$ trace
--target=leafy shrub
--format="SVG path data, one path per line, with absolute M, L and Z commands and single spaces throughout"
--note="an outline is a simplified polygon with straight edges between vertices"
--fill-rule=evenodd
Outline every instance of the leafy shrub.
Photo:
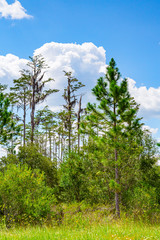
M 72 152 L 69 156 L 68 155 L 62 163 L 61 163 L 59 172 L 60 178 L 60 182 L 61 196 L 63 201 L 66 202 L 72 202 L 76 201 L 78 202 L 85 201 L 92 204 L 97 203 L 102 203 L 106 202 L 108 196 L 107 193 L 106 181 L 105 172 L 100 170 L 103 169 L 104 171 L 103 165 L 99 163 L 96 159 L 89 159 L 85 158 L 85 156 Z
M 40 153 L 38 147 L 34 145 L 26 145 L 28 146 L 21 147 L 20 146 L 19 151 L 17 156 L 11 154 L 6 157 L 2 157 L 0 163 L 0 168 L 2 172 L 5 168 L 6 168 L 8 164 L 16 164 L 16 165 L 20 164 L 22 165 L 27 164 L 29 168 L 33 169 L 31 170 L 37 169 L 41 170 L 40 171 L 45 173 L 46 178 L 45 178 L 47 185 L 51 187 L 55 187 L 57 184 L 57 170 L 54 163 L 47 157 Z
M 15 223 L 25 224 L 28 223 L 30 224 L 35 223 L 39 223 L 43 222 L 46 217 L 51 213 L 51 206 L 54 201 L 55 203 L 55 198 L 53 194 L 53 190 L 45 185 L 44 174 L 39 172 L 39 170 L 32 171 L 27 165 L 21 166 L 9 165 L 4 173 L 0 173 L 0 188 L 1 210 L 3 212 L 5 219 L 7 227 Z
M 27 145 L 27 146 L 19 148 L 18 156 L 19 160 L 22 164 L 26 164 L 32 169 L 39 169 L 42 173 L 42 171 L 45 173 L 46 177 L 46 181 L 49 186 L 53 187 L 56 185 L 57 181 L 57 171 L 54 162 L 51 161 L 51 159 L 45 156 L 41 153 L 39 151 L 38 147 L 35 145 Z
M 75 153 L 71 153 L 70 155 L 66 157 L 64 161 L 61 163 L 60 168 L 60 187 L 62 192 L 61 192 L 63 200 L 68 201 L 74 201 L 74 200 L 78 201 L 78 202 L 83 200 L 83 196 L 86 189 L 85 173 L 83 161 L 81 157 L 77 154 Z
M 158 208 L 158 202 L 157 197 L 156 188 L 142 184 L 142 185 L 135 188 L 133 193 L 130 196 L 130 208 L 134 216 L 134 217 L 139 218 L 147 219 L 149 217 L 150 220 L 155 212 L 159 212 Z

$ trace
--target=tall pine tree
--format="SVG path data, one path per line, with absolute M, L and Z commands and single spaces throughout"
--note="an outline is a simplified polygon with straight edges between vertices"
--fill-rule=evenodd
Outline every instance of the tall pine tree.
M 106 123 L 107 127 L 107 131 L 104 131 L 108 134 L 110 141 L 112 149 L 113 147 L 114 163 L 114 172 L 115 178 L 112 182 L 112 188 L 114 185 L 115 197 L 115 203 L 116 213 L 117 217 L 120 217 L 120 181 L 119 166 L 121 165 L 121 161 L 119 152 L 121 147 L 123 147 L 122 138 L 125 134 L 127 135 L 128 130 L 133 130 L 134 127 L 140 127 L 139 120 L 136 115 L 138 110 L 138 106 L 130 95 L 128 89 L 127 79 L 122 79 L 119 71 L 113 58 L 112 58 L 107 69 L 105 77 L 99 78 L 96 85 L 92 90 L 92 91 L 99 103 L 98 109 L 97 110 L 96 105 L 88 104 L 88 108 L 93 111 L 93 116 L 97 115 L 102 121 Z
M 31 95 L 31 91 L 29 87 L 29 79 L 30 79 L 29 75 L 26 75 L 24 70 L 22 71 L 21 72 L 21 77 L 18 79 L 14 79 L 13 81 L 14 85 L 15 86 L 10 88 L 11 92 L 10 94 L 15 100 L 15 105 L 16 103 L 18 110 L 20 107 L 23 111 L 23 146 L 25 146 L 26 138 L 26 119 L 27 107 L 29 106 Z

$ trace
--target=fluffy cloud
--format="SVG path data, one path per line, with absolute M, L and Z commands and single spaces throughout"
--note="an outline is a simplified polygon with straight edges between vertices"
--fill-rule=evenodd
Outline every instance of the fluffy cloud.
M 129 90 L 131 94 L 135 99 L 138 104 L 140 104 L 140 115 L 144 117 L 145 119 L 154 118 L 160 118 L 160 87 L 156 88 L 151 87 L 147 89 L 145 86 L 137 87 L 136 86 L 136 82 L 132 79 L 128 78 L 129 86 Z
M 143 130 L 148 130 L 150 133 L 155 134 L 158 132 L 158 128 L 152 128 L 149 126 L 145 125 L 141 128 L 143 128 Z
M 26 63 L 29 62 L 25 59 L 20 59 L 20 58 L 16 56 L 11 54 L 7 54 L 6 56 L 0 56 L 0 83 L 2 84 L 6 84 L 10 86 L 12 85 L 12 81 L 20 76 L 20 69 L 21 71 L 24 67 L 25 69 Z
M 55 79 L 54 83 L 50 84 L 50 87 L 60 89 L 62 90 L 60 92 L 53 95 L 49 99 L 47 104 L 52 105 L 52 109 L 55 109 L 55 104 L 57 107 L 57 103 L 62 106 L 63 100 L 61 96 L 63 94 L 63 90 L 67 83 L 66 79 L 63 71 L 71 71 L 75 77 L 77 77 L 82 83 L 87 86 L 80 91 L 84 93 L 83 102 L 87 102 L 90 101 L 90 89 L 95 85 L 96 79 L 104 74 L 106 65 L 105 66 L 106 60 L 105 51 L 103 47 L 97 47 L 92 43 L 83 43 L 82 45 L 76 44 L 65 44 L 52 42 L 44 45 L 40 49 L 35 50 L 34 54 L 37 55 L 41 54 L 45 59 L 47 63 L 50 68 L 48 69 L 47 76 Z
M 35 50 L 34 54 L 36 55 L 41 54 L 45 59 L 49 67 L 45 77 L 51 77 L 55 79 L 55 82 L 50 83 L 48 87 L 54 88 L 61 89 L 61 91 L 52 95 L 44 105 L 46 104 L 50 105 L 53 110 L 58 110 L 59 106 L 63 106 L 63 97 L 62 99 L 63 90 L 67 83 L 63 71 L 72 71 L 73 75 L 76 77 L 86 85 L 79 93 L 84 92 L 83 101 L 84 104 L 90 101 L 94 101 L 94 97 L 91 93 L 91 89 L 95 84 L 97 79 L 104 74 L 106 66 L 106 57 L 104 48 L 95 46 L 93 43 L 73 44 L 66 44 L 51 42 L 44 45 L 38 49 Z M 152 118 L 160 118 L 160 88 L 153 88 L 151 87 L 147 89 L 145 86 L 137 87 L 135 81 L 129 78 L 128 77 L 129 85 L 129 90 L 135 99 L 140 105 L 140 116 L 143 116 L 145 120 Z M 7 54 L 6 56 L 0 56 L 0 83 L 5 84 L 11 85 L 13 79 L 19 77 L 19 71 L 25 67 L 28 60 L 20 58 L 16 56 L 11 54 Z
M 63 71 L 71 71 L 75 77 L 78 77 L 80 81 L 84 82 L 88 84 L 92 84 L 97 78 L 100 74 L 104 73 L 105 69 L 105 64 L 106 60 L 105 51 L 103 47 L 97 47 L 92 43 L 83 43 L 82 45 L 76 44 L 65 44 L 52 42 L 45 44 L 40 48 L 35 50 L 34 54 L 37 55 L 41 54 L 45 59 L 50 68 L 49 70 L 49 74 L 56 78 L 56 86 L 62 86 L 64 82 L 64 75 Z
M 54 77 L 55 81 L 50 87 L 54 87 L 59 89 L 63 89 L 66 84 L 66 80 L 64 76 L 63 70 L 72 71 L 73 75 L 76 77 L 87 86 L 81 90 L 84 92 L 83 102 L 85 103 L 89 101 L 92 101 L 93 97 L 91 94 L 91 89 L 95 84 L 97 79 L 105 73 L 106 63 L 106 58 L 105 51 L 103 47 L 97 47 L 92 43 L 85 43 L 81 45 L 77 44 L 65 44 L 52 42 L 45 44 L 40 48 L 34 51 L 34 55 L 42 54 L 46 60 L 50 68 L 48 72 L 48 76 Z M 136 82 L 128 77 L 129 85 L 129 90 L 131 94 L 140 105 L 140 110 L 139 115 L 144 117 L 145 120 L 152 118 L 160 118 L 160 88 L 155 88 L 151 87 L 147 89 L 145 86 L 139 87 L 136 86 Z M 57 108 L 57 103 L 58 101 L 60 106 L 64 103 L 60 95 L 62 95 L 62 91 L 58 94 L 56 94 L 49 99 L 49 104 L 54 105 L 53 109 Z
M 0 0 L 0 13 L 1 17 L 15 19 L 32 18 L 30 17 L 33 17 L 27 14 L 25 9 L 22 7 L 21 3 L 17 0 L 15 0 L 15 2 L 11 4 L 8 4 L 6 0 Z

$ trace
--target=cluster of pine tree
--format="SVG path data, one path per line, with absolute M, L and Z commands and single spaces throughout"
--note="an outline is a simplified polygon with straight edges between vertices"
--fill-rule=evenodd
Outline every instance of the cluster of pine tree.
M 72 76 L 72 72 L 64 72 L 67 81 L 63 96 L 64 100 L 63 110 L 57 113 L 50 110 L 48 106 L 36 111 L 36 107 L 50 95 L 60 90 L 54 89 L 46 90 L 46 84 L 54 79 L 45 79 L 45 70 L 47 66 L 41 56 L 31 57 L 26 69 L 21 71 L 21 77 L 13 81 L 14 85 L 7 94 L 6 90 L 7 86 L 0 85 L 0 143 L 7 151 L 7 156 L 0 159 L 0 208 L 2 216 L 5 216 L 6 223 L 11 224 L 12 221 L 31 221 L 40 221 L 50 213 L 52 205 L 65 202 L 86 202 L 92 204 L 106 204 L 114 206 L 116 217 L 120 217 L 121 210 L 151 214 L 158 210 L 160 206 L 160 169 L 157 163 L 158 159 L 158 152 L 156 143 L 150 134 L 142 128 L 142 120 L 137 116 L 139 107 L 128 91 L 127 79 L 122 79 L 114 59 L 110 61 L 104 77 L 100 77 L 92 91 L 96 98 L 96 103 L 90 103 L 82 109 L 82 94 L 77 94 L 84 85 Z

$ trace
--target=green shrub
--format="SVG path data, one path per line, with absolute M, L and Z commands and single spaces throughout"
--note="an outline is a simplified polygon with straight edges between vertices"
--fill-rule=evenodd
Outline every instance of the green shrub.
M 4 173 L 0 173 L 0 191 L 1 207 L 1 211 L 3 212 L 6 224 L 8 226 L 12 225 L 13 223 L 26 224 L 41 223 L 45 220 L 47 216 L 51 214 L 51 205 L 55 202 L 55 198 L 53 194 L 53 190 L 45 185 L 44 174 L 39 172 L 39 170 L 35 170 L 33 171 L 26 165 L 23 166 L 9 165 Z
M 16 165 L 20 164 L 22 165 L 27 164 L 29 168 L 33 169 L 31 170 L 38 169 L 45 174 L 45 178 L 47 185 L 51 187 L 55 187 L 57 184 L 57 170 L 53 161 L 49 158 L 40 153 L 38 147 L 35 145 L 30 145 L 30 144 L 23 147 L 20 147 L 17 156 L 10 154 L 6 157 L 2 157 L 0 163 L 0 170 L 3 171 L 4 171 L 6 167 L 10 164 L 14 164 Z
M 64 201 L 74 201 L 74 200 L 78 201 L 78 202 L 83 200 L 83 196 L 86 189 L 85 182 L 85 177 L 86 179 L 83 161 L 81 157 L 77 154 L 75 153 L 71 153 L 70 155 L 66 157 L 64 161 L 61 163 L 60 168 L 60 173 L 59 171 L 60 177 L 60 185 L 62 197 Z
M 61 195 L 63 202 L 72 202 L 76 201 L 79 202 L 84 201 L 91 204 L 100 203 L 102 204 L 108 200 L 106 179 L 105 174 L 105 172 L 100 170 L 104 170 L 104 166 L 94 159 L 89 159 L 85 158 L 85 156 L 72 152 L 71 152 L 69 156 L 67 156 L 61 164 L 60 167 L 59 171 L 59 175 L 60 183 L 59 183 L 61 191 Z
M 51 161 L 51 159 L 45 156 L 41 153 L 39 152 L 39 148 L 35 145 L 27 145 L 27 146 L 19 148 L 18 157 L 20 163 L 21 161 L 21 164 L 26 164 L 32 169 L 39 169 L 40 171 L 45 173 L 46 179 L 46 183 L 51 187 L 55 187 L 55 186 L 57 183 L 57 170 L 55 165 L 53 161 Z
M 156 188 L 146 185 L 142 185 L 140 186 L 135 188 L 130 197 L 130 208 L 135 218 L 152 219 L 152 216 L 154 216 L 154 214 L 159 212 L 159 208 L 158 201 L 157 197 Z

